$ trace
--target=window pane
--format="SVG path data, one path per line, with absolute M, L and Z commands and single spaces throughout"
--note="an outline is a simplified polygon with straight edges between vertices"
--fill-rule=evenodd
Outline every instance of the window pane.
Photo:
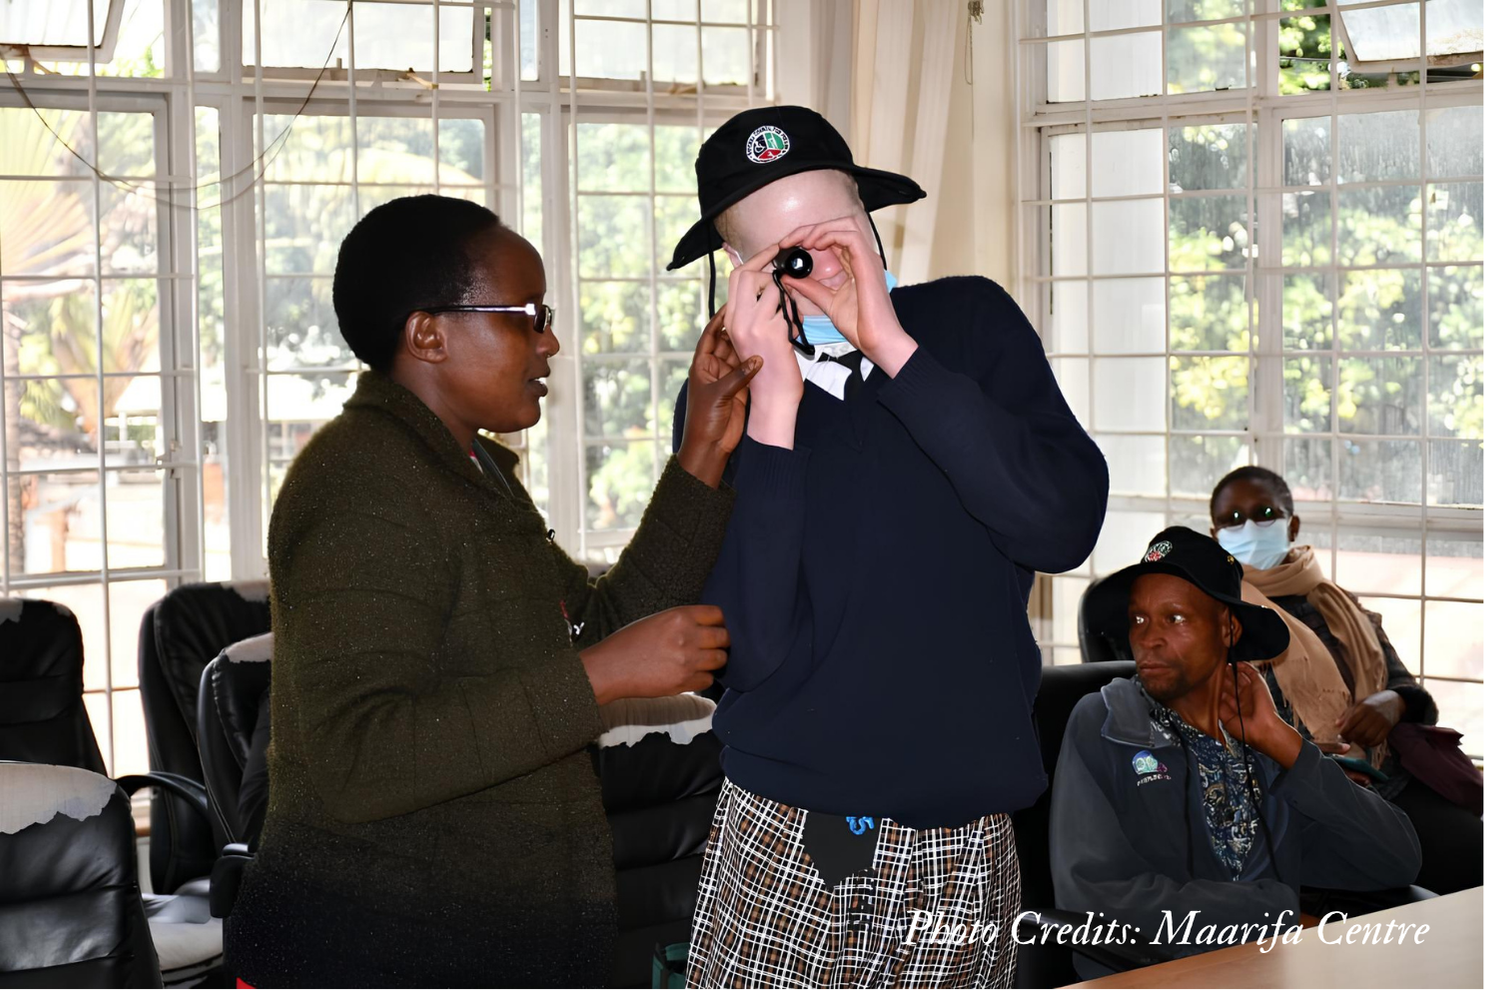
M 650 302 L 649 285 L 643 282 L 583 282 L 580 286 L 580 313 L 582 324 L 582 354 L 645 352 L 650 350 L 650 323 L 648 313 Z
M 1450 436 L 1477 440 L 1483 437 L 1484 415 L 1484 360 L 1482 355 L 1434 357 L 1430 360 L 1430 383 L 1428 399 L 1428 433 L 1433 436 Z
M 1418 110 L 1405 110 L 1379 113 L 1339 115 L 1339 182 L 1361 182 L 1391 179 L 1415 179 L 1420 175 Z
M 1413 269 L 1398 270 L 1366 270 L 1348 273 L 1344 278 L 1344 287 L 1340 298 L 1339 327 L 1341 347 L 1347 350 L 1421 350 L 1421 271 Z
M 1164 262 L 1162 212 L 1164 203 L 1159 199 L 1122 201 L 1093 203 L 1093 224 L 1096 235 L 1093 239 L 1093 255 L 1094 275 L 1104 275 L 1161 271 Z
M 586 523 L 591 530 L 636 527 L 656 485 L 655 441 L 647 439 L 623 444 L 587 445 L 585 466 L 589 483 Z
M 577 24 L 576 48 L 578 59 L 577 75 L 581 77 L 638 80 L 644 78 L 646 71 L 646 24 L 579 20 Z M 561 17 L 559 37 L 560 74 L 569 76 L 570 45 L 568 17 Z
M 1418 3 L 1351 10 L 1342 13 L 1344 27 L 1355 57 L 1363 62 L 1390 61 L 1414 58 L 1420 54 L 1420 33 Z
M 1292 489 L 1294 497 L 1299 503 L 1305 499 L 1327 500 L 1332 494 L 1333 485 L 1332 440 L 1316 438 L 1286 438 L 1283 443 L 1283 476 Z
M 1081 276 L 1087 274 L 1087 223 L 1086 204 L 1061 204 L 1043 208 L 1050 212 L 1051 253 L 1051 274 L 1057 276 Z
M 1149 497 L 1165 495 L 1166 469 L 1166 454 L 1164 438 L 1160 436 L 1115 435 L 1100 433 L 1095 435 L 1095 440 L 1108 465 L 1110 490 L 1114 494 Z
M 1057 35 L 1079 33 L 1084 31 L 1083 0 L 1046 0 L 1047 20 L 1047 35 Z
M 1288 267 L 1327 265 L 1332 259 L 1330 244 L 1332 233 L 1330 198 L 1328 193 L 1318 192 L 1282 194 L 1282 265 Z
M 1484 687 L 1478 684 L 1425 679 L 1423 685 L 1433 697 L 1439 709 L 1439 720 L 1442 725 L 1457 729 L 1464 734 L 1460 746 L 1464 753 L 1472 757 L 1484 756 L 1486 743 L 1484 717 Z
M 1247 197 L 1242 195 L 1174 198 L 1170 202 L 1171 224 L 1171 268 L 1177 271 L 1196 271 L 1226 268 L 1240 269 L 1246 267 L 1249 253 L 1249 226 L 1247 222 Z
M 1161 353 L 1164 348 L 1164 281 L 1161 277 L 1132 279 L 1103 279 L 1093 282 L 1095 325 L 1095 350 L 1099 352 L 1132 352 Z
M 649 201 L 647 197 L 603 196 L 581 196 L 577 199 L 579 243 L 579 277 L 639 276 L 647 266 L 648 224 Z
M 1234 468 L 1249 462 L 1249 447 L 1246 436 L 1186 436 L 1174 434 L 1171 438 L 1171 486 L 1174 496 L 1201 496 L 1206 509 L 1207 499 L 1219 479 Z
M 1160 358 L 1100 358 L 1095 361 L 1094 397 L 1098 407 L 1095 413 L 1095 425 L 1124 430 L 1163 430 L 1165 426 L 1164 394 L 1166 390 L 1164 361 Z
M 1340 360 L 1339 369 L 1339 393 L 1340 431 L 1352 433 L 1390 434 L 1418 434 L 1421 429 L 1421 413 L 1425 393 L 1422 387 L 1422 359 L 1415 357 L 1355 357 Z
M 1343 189 L 1339 195 L 1339 260 L 1345 265 L 1373 265 L 1421 261 L 1421 208 L 1418 186 L 1390 186 L 1386 187 Z
M 1482 536 L 1461 540 L 1439 540 L 1429 535 L 1427 543 L 1426 574 L 1426 590 L 1429 595 L 1482 598 L 1484 569 Z
M 1427 7 L 1427 55 L 1438 55 L 1475 52 L 1482 53 L 1484 48 L 1483 19 L 1484 12 L 1481 0 L 1429 0 Z
M 1286 349 L 1303 350 L 1331 349 L 1332 345 L 1332 319 L 1333 305 L 1326 290 L 1327 278 L 1323 273 L 1306 273 L 1283 277 L 1282 310 L 1283 344 Z
M 269 66 L 319 69 L 340 59 L 347 66 L 349 54 L 344 6 L 316 0 L 260 0 L 260 63 Z M 399 5 L 355 2 L 353 11 L 354 35 L 354 63 L 357 69 L 411 70 L 428 73 L 433 69 L 433 7 L 426 5 Z M 444 72 L 470 72 L 473 68 L 474 10 L 447 6 L 439 14 L 438 69 Z M 243 62 L 248 67 L 256 64 L 256 4 L 246 3 L 243 8 Z
M 1484 677 L 1483 650 L 1484 605 L 1472 603 L 1426 602 L 1424 673 L 1430 675 L 1470 678 Z
M 655 131 L 655 149 L 658 191 L 676 191 L 696 194 L 696 179 L 694 165 L 700 144 L 697 127 L 680 126 L 656 126 Z
M 1483 348 L 1484 277 L 1481 265 L 1428 269 L 1429 334 L 1432 348 Z
M 1161 128 L 1096 132 L 1092 136 L 1093 197 L 1103 197 L 1156 193 L 1163 192 Z
M 1095 32 L 1161 24 L 1161 0 L 1089 0 L 1089 29 Z
M 1071 353 L 1083 353 L 1088 351 L 1088 318 L 1087 303 L 1088 283 L 1080 281 L 1064 281 L 1043 284 L 1044 298 L 1051 303 L 1044 312 L 1044 346 L 1048 351 Z M 1105 345 L 1102 350 L 1113 350 Z
M 577 156 L 579 189 L 586 192 L 603 191 L 644 192 L 648 187 L 648 129 L 643 125 L 580 122 L 577 129 Z
M 650 410 L 651 384 L 648 359 L 631 359 L 625 360 L 586 361 L 584 368 L 584 429 L 587 436 L 614 438 L 644 434 L 650 431 Z
M 1246 84 L 1246 36 L 1241 23 L 1227 23 L 1208 26 L 1170 29 L 1167 37 L 1168 93 L 1187 93 L 1244 88 Z
M 1484 453 L 1482 442 L 1475 440 L 1436 440 L 1430 442 L 1427 487 L 1427 497 L 1430 504 L 1456 506 L 1480 506 L 1484 505 L 1483 484 Z
M 1248 357 L 1183 357 L 1174 355 L 1170 360 L 1172 372 L 1172 423 L 1175 430 L 1235 430 L 1248 429 Z
M 1330 117 L 1290 119 L 1283 122 L 1283 172 L 1285 185 L 1319 185 L 1327 183 L 1330 177 L 1330 152 L 1331 146 Z
M 1247 129 L 1245 124 L 1214 124 L 1171 128 L 1168 133 L 1171 191 L 1222 189 L 1244 187 L 1247 180 Z
M 1087 427 L 1090 423 L 1092 391 L 1090 387 L 1090 361 L 1085 358 L 1053 358 L 1051 362 L 1056 380 L 1067 404 L 1078 421 Z
M 1159 30 L 1141 33 L 1096 37 L 1090 40 L 1090 71 L 1092 98 L 1098 100 L 1156 95 L 1162 92 L 1162 67 L 1161 36 Z
M 670 453 L 670 442 L 673 425 L 676 399 L 687 378 L 690 362 L 690 358 L 664 358 L 658 362 L 656 371 L 658 394 L 655 427 L 658 434 L 665 442 L 663 448 L 664 455 Z
M 1284 95 L 1330 90 L 1329 60 L 1331 49 L 1330 18 L 1326 15 L 1305 15 L 1279 20 L 1279 92 Z M 1298 0 L 1283 0 L 1283 9 L 1295 6 L 1322 6 L 1321 3 L 1302 3 Z
M 746 85 L 750 79 L 749 59 L 749 41 L 746 30 L 738 28 L 703 28 L 702 33 L 702 66 L 705 85 Z M 685 79 L 696 80 L 696 71 Z
M 265 187 L 266 217 L 266 269 L 268 273 L 322 274 L 331 276 L 335 268 L 339 246 L 355 221 L 355 206 L 352 186 L 343 185 L 287 185 L 267 183 Z
M 691 196 L 657 196 L 655 216 L 657 244 L 657 255 L 654 269 L 659 273 L 664 272 L 671 259 L 678 240 L 701 216 L 697 200 Z M 644 263 L 638 271 L 640 275 L 645 275 L 648 267 Z M 724 287 L 727 291 L 727 282 Z
M 660 349 L 664 351 L 690 351 L 695 348 L 704 326 L 702 293 L 704 284 L 697 280 L 658 282 L 658 328 Z
M 10 516 L 8 550 L 12 575 L 43 574 L 100 570 L 103 564 L 99 541 L 100 511 L 98 472 L 30 473 L 10 476 L 5 484 Z
M 1249 346 L 1249 312 L 1244 293 L 1245 279 L 1241 276 L 1174 276 L 1172 280 L 1171 312 L 1172 316 L 1171 346 L 1175 350 L 1247 350 Z
M 1166 0 L 1167 16 L 1171 23 L 1202 20 L 1213 20 L 1243 16 L 1245 0 Z
M 1094 569 L 1097 574 L 1104 575 L 1138 562 L 1146 552 L 1150 539 L 1165 527 L 1165 514 L 1154 512 L 1114 511 L 1107 514 L 1093 554 Z
M 1040 54 L 1045 48 L 1048 102 L 1070 102 L 1084 99 L 1084 61 L 1085 45 L 1082 40 L 1049 43 L 1044 46 L 1031 46 Z
M 1088 161 L 1085 151 L 1087 138 L 1083 133 L 1054 134 L 1048 138 L 1049 163 L 1051 184 L 1050 199 L 1082 199 L 1086 194 L 1086 166 Z
M 332 278 L 268 277 L 266 281 L 267 349 L 267 367 L 277 371 L 300 367 L 351 367 L 358 361 L 340 333 L 332 301 Z
M 1479 175 L 1483 174 L 1483 108 L 1479 106 L 1428 109 L 1426 137 L 1429 176 L 1436 177 Z
M 1483 183 L 1448 183 L 1427 186 L 1427 227 L 1428 261 L 1481 261 L 1483 257 Z
M 1331 432 L 1332 357 L 1299 356 L 1285 358 L 1282 364 L 1283 386 L 1283 428 L 1287 433 L 1320 432 Z
M 1340 474 L 1339 495 L 1342 499 L 1372 502 L 1419 503 L 1422 496 L 1420 446 L 1418 441 L 1368 441 L 1344 440 L 1339 469 Z
M 1416 595 L 1421 593 L 1421 565 L 1422 541 L 1420 537 L 1398 536 L 1343 525 L 1337 533 L 1338 549 L 1337 557 L 1340 583 L 1357 593 L 1373 591 Z M 1393 641 L 1399 653 L 1405 645 L 1414 653 L 1416 642 L 1414 638 L 1404 644 L 1401 640 Z M 1379 611 L 1377 607 L 1365 602 L 1366 607 Z M 1413 655 L 1412 664 L 1417 662 Z
M 7 275 L 92 275 L 95 268 L 94 256 L 92 190 L 87 183 L 34 180 L 0 180 L 0 270 Z M 46 157 L 26 155 L 27 149 L 9 147 L 0 142 L 0 168 L 14 161 L 21 170 L 48 168 Z

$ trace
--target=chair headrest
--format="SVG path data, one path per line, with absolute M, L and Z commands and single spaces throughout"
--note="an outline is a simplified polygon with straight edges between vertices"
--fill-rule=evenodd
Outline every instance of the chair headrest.
M 600 716 L 607 730 L 597 739 L 600 747 L 632 746 L 653 733 L 666 734 L 673 744 L 690 744 L 694 738 L 711 731 L 715 705 L 711 700 L 689 693 L 656 698 L 629 698 L 613 701 L 600 707 Z
M 115 781 L 87 770 L 60 765 L 0 762 L 0 835 L 15 834 L 32 825 L 47 823 L 61 814 L 81 822 L 99 814 L 117 790 Z
M 77 684 L 76 691 L 82 691 L 83 649 L 81 629 L 72 611 L 58 603 L 40 599 L 0 598 L 0 684 L 44 678 L 54 678 Z
M 192 583 L 175 588 L 154 606 L 153 620 L 157 661 L 184 720 L 195 734 L 197 691 L 205 666 L 228 646 L 271 630 L 269 601 L 250 598 L 265 582 L 231 583 Z

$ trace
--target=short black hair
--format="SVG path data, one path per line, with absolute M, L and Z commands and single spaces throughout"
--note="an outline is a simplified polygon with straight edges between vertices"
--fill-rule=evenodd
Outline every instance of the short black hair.
M 1271 489 L 1277 501 L 1289 516 L 1295 512 L 1294 501 L 1288 484 L 1280 475 L 1264 467 L 1256 465 L 1248 465 L 1234 469 L 1223 477 L 1214 488 L 1209 501 L 1211 514 L 1222 491 L 1230 485 L 1242 480 L 1263 483 Z
M 374 208 L 356 224 L 341 244 L 331 292 L 341 334 L 357 357 L 378 372 L 388 374 L 394 362 L 407 315 L 424 307 L 464 303 L 479 280 L 470 247 L 479 234 L 507 229 L 496 214 L 481 204 L 458 198 L 430 194 L 397 198 Z

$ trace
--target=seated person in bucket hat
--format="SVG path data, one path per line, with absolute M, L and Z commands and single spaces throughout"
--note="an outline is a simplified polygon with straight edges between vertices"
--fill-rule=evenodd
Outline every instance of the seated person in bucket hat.
M 1078 703 L 1069 721 L 1054 777 L 1050 822 L 1052 869 L 1058 907 L 1123 922 L 1126 936 L 1181 956 L 1276 934 L 1298 924 L 1301 884 L 1348 890 L 1380 890 L 1411 884 L 1422 862 L 1417 836 L 1404 813 L 1348 778 L 1338 765 L 1279 716 L 1265 681 L 1253 665 L 1287 650 L 1288 630 L 1275 611 L 1242 600 L 1240 564 L 1211 538 L 1181 526 L 1156 535 L 1141 563 L 1117 572 L 1095 587 L 1104 616 L 1118 616 L 1138 668 L 1134 678 L 1116 680 Z
M 738 500 L 704 600 L 722 607 L 733 640 L 715 720 L 726 776 L 705 858 L 688 977 L 695 986 L 1008 986 L 1015 963 L 1009 928 L 1019 902 L 1018 867 L 1008 814 L 1031 805 L 1047 785 L 1030 717 L 1041 665 L 1025 610 L 1034 571 L 1067 571 L 1090 553 L 1102 521 L 1108 490 L 1104 459 L 1066 406 L 1033 329 L 1005 291 L 982 277 L 951 278 L 892 290 L 869 211 L 924 195 L 909 178 L 856 166 L 838 131 L 810 109 L 772 106 L 739 113 L 707 140 L 696 161 L 702 217 L 676 247 L 674 269 L 723 247 L 734 264 L 726 308 L 714 317 L 744 358 L 764 359 L 750 390 L 746 434 L 730 463 Z M 934 937 L 940 925 L 999 930 L 1002 937 L 950 946 Z M 803 277 L 776 277 L 770 269 L 779 252 L 796 246 L 807 252 Z M 807 354 L 793 346 L 792 302 L 801 314 Z

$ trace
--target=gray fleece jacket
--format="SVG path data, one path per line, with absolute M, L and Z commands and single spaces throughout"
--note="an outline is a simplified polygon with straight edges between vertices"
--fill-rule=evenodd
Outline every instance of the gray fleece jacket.
M 1175 956 L 1216 949 L 1216 945 L 1179 944 L 1180 929 L 1163 929 L 1164 918 L 1177 927 L 1196 910 L 1192 928 L 1274 924 L 1286 909 L 1286 926 L 1297 922 L 1300 885 L 1346 890 L 1378 890 L 1411 884 L 1422 862 L 1418 838 L 1405 814 L 1370 790 L 1357 786 L 1309 741 L 1290 769 L 1251 749 L 1252 770 L 1263 789 L 1261 822 L 1240 878 L 1234 880 L 1213 854 L 1196 768 L 1171 734 L 1150 718 L 1150 701 L 1135 680 L 1120 678 L 1080 701 L 1071 715 L 1054 776 L 1050 824 L 1051 862 L 1058 908 L 1101 915 L 1139 929 L 1142 943 L 1156 940 Z

